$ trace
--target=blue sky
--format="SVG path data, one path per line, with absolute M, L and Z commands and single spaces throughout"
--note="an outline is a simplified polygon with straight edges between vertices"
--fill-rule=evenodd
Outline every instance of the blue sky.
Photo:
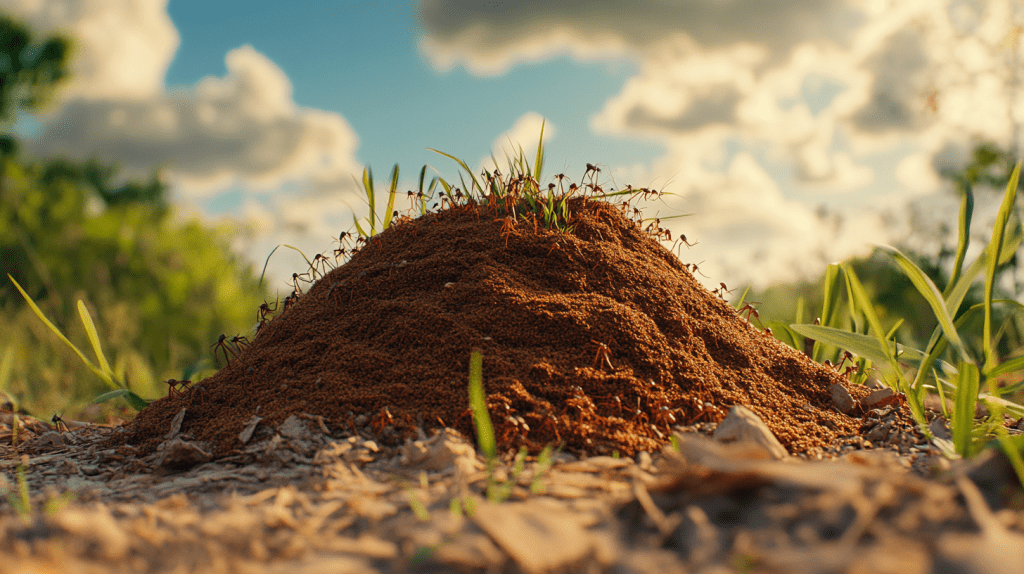
M 651 186 L 674 194 L 647 208 L 650 215 L 690 214 L 670 223 L 673 233 L 701 242 L 681 256 L 700 264 L 709 284 L 756 285 L 815 276 L 830 262 L 870 251 L 872 244 L 898 242 L 916 225 L 954 222 L 955 203 L 937 171 L 964 165 L 975 140 L 1017 147 L 1024 106 L 1019 85 L 1021 3 L 1015 0 L 765 0 L 753 11 L 744 3 L 589 0 L 509 0 L 502 2 L 454 0 L 304 2 L 121 0 L 0 0 L 0 8 L 28 21 L 37 31 L 68 33 L 78 44 L 71 81 L 26 136 L 26 149 L 38 155 L 96 156 L 121 163 L 126 176 L 145 175 L 155 165 L 162 166 L 176 205 L 184 216 L 232 221 L 253 231 L 236 249 L 258 265 L 278 243 L 297 245 L 310 254 L 329 248 L 330 238 L 351 227 L 352 209 L 363 216 L 359 187 L 353 181 L 367 165 L 383 181 L 396 161 L 402 169 L 401 190 L 410 189 L 421 166 L 431 164 L 450 180 L 459 178 L 454 162 L 425 150 L 428 146 L 456 155 L 476 169 L 513 140 L 531 156 L 544 119 L 548 177 L 563 171 L 577 181 L 588 162 L 602 166 L 603 185 Z M 274 255 L 269 272 L 281 279 L 301 264 L 297 255 Z M 989 224 L 983 198 L 976 217 L 979 234 Z
M 181 45 L 166 75 L 167 87 L 188 87 L 208 75 L 224 75 L 224 53 L 247 43 L 286 70 L 294 88 L 293 97 L 299 106 L 339 111 L 352 125 L 361 140 L 356 157 L 382 175 L 398 161 L 402 170 L 412 173 L 427 163 L 443 169 L 450 161 L 425 149 L 433 147 L 469 161 L 489 151 L 496 134 L 508 129 L 524 111 L 534 111 L 545 117 L 557 118 L 561 133 L 549 146 L 551 161 L 582 173 L 585 163 L 613 156 L 621 161 L 634 162 L 648 160 L 663 148 L 655 142 L 587 135 L 588 116 L 617 91 L 636 68 L 629 64 L 576 63 L 565 56 L 539 65 L 514 69 L 502 76 L 479 78 L 460 68 L 443 73 L 432 70 L 417 49 L 418 25 L 413 2 L 304 2 L 244 1 L 222 0 L 211 10 L 209 2 L 169 2 L 168 11 L 181 36 Z M 552 93 L 561 91 L 572 97 L 552 97 Z

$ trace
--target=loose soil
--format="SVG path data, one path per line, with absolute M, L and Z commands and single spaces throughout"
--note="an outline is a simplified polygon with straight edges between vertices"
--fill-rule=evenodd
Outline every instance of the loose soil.
M 116 439 L 153 453 L 173 423 L 218 458 L 242 449 L 246 424 L 258 419 L 268 432 L 294 413 L 321 416 L 329 429 L 370 434 L 385 444 L 396 445 L 422 427 L 428 433 L 447 426 L 474 437 L 467 390 L 471 350 L 482 349 L 487 403 L 501 451 L 525 447 L 534 453 L 549 444 L 577 454 L 623 454 L 657 450 L 667 442 L 671 425 L 721 421 L 731 405 L 744 405 L 759 414 L 791 454 L 827 449 L 839 435 L 855 435 L 860 421 L 832 410 L 828 385 L 842 382 L 858 400 L 867 392 L 754 327 L 724 300 L 728 292 L 709 293 L 690 273 L 686 265 L 625 215 L 620 207 L 591 199 L 570 200 L 572 234 L 548 231 L 522 219 L 511 228 L 503 213 L 472 203 L 398 223 L 368 241 L 349 261 L 326 274 L 261 328 L 251 344 L 223 342 L 230 363 L 211 378 L 151 404 Z
M 264 326 L 249 346 L 223 342 L 232 362 L 210 379 L 173 390 L 125 426 L 78 425 L 59 433 L 40 421 L 0 412 L 0 442 L 19 442 L 0 446 L 0 481 L 9 495 L 0 504 L 0 573 L 11 572 L 510 572 L 626 572 L 995 573 L 1024 561 L 1024 495 L 1009 464 L 995 449 L 952 465 L 926 442 L 897 403 L 849 416 L 835 412 L 828 386 L 840 382 L 862 406 L 867 392 L 753 327 L 722 299 L 701 287 L 681 262 L 610 204 L 575 201 L 572 235 L 536 230 L 526 221 L 513 228 L 482 206 L 458 208 L 403 222 L 369 241 L 350 261 L 327 274 Z M 707 439 L 732 404 L 755 410 L 793 456 L 774 461 L 749 443 L 722 445 Z M 483 351 L 487 403 L 503 456 L 486 464 L 475 448 L 467 392 L 470 352 Z M 551 457 L 512 458 L 520 445 L 535 453 L 548 444 L 562 445 Z M 75 495 L 67 506 L 54 505 L 64 492 Z

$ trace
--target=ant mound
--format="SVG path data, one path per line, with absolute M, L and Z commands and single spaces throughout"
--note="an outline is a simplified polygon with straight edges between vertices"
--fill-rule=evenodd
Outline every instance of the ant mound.
M 752 326 L 723 300 L 704 289 L 676 257 L 612 205 L 583 198 L 570 199 L 572 233 L 559 233 L 537 228 L 530 219 L 514 222 L 475 202 L 401 222 L 372 238 L 345 263 L 328 273 L 259 330 L 250 346 L 228 346 L 238 354 L 216 375 L 153 403 L 130 422 L 120 439 L 152 453 L 182 410 L 179 430 L 208 445 L 217 457 L 242 449 L 241 431 L 254 416 L 274 429 L 292 414 L 319 415 L 332 431 L 369 433 L 388 445 L 416 435 L 416 429 L 452 428 L 471 438 L 475 434 L 467 393 L 471 351 L 482 350 L 485 399 L 500 451 L 525 446 L 533 453 L 550 444 L 575 453 L 630 455 L 663 447 L 673 425 L 720 421 L 732 405 L 743 405 L 758 413 L 790 453 L 828 447 L 838 435 L 856 435 L 860 421 L 832 410 L 828 385 L 847 380 Z

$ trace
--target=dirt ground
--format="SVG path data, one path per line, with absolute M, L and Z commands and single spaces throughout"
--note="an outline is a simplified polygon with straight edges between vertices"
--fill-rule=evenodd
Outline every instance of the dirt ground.
M 727 285 L 709 292 L 692 275 L 700 271 L 658 243 L 665 231 L 628 216 L 629 208 L 578 197 L 570 201 L 572 234 L 547 230 L 529 218 L 512 219 L 500 206 L 466 203 L 397 224 L 366 242 L 338 244 L 336 269 L 321 256 L 294 278 L 294 292 L 283 302 L 261 306 L 256 335 L 223 337 L 214 350 L 226 365 L 204 382 L 168 381 L 168 393 L 126 424 L 112 427 L 83 425 L 61 433 L 42 422 L 22 419 L 15 446 L 11 413 L 0 413 L 0 468 L 9 499 L 0 503 L 0 572 L 632 572 L 847 572 L 851 573 L 1004 572 L 1024 564 L 1024 495 L 1010 467 L 995 449 L 967 462 L 951 463 L 937 454 L 890 389 L 869 389 L 781 343 L 730 304 Z M 472 351 L 483 352 L 486 403 L 503 460 L 491 469 L 477 454 L 467 388 Z M 932 432 L 947 430 L 940 418 L 933 419 Z
M 20 514 L 11 503 L 0 503 L 0 572 L 286 572 L 322 574 L 328 572 L 711 572 L 848 573 L 1009 572 L 1024 562 L 1024 494 L 1004 459 L 994 450 L 970 462 L 950 463 L 929 449 L 839 447 L 836 459 L 819 461 L 793 455 L 777 461 L 747 443 L 724 444 L 707 437 L 714 424 L 676 429 L 677 448 L 625 458 L 557 453 L 549 463 L 532 457 L 517 471 L 508 459 L 491 475 L 469 442 L 451 429 L 392 448 L 363 437 L 324 434 L 317 417 L 293 417 L 276 433 L 237 454 L 174 472 L 160 466 L 161 452 L 138 458 L 126 447 L 103 447 L 117 429 L 89 426 L 66 433 L 44 432 L 15 452 L 9 447 L 0 459 L 2 475 L 13 488 L 22 464 L 32 511 Z M 67 505 L 54 504 L 65 491 L 75 495 Z M 493 493 L 498 502 L 487 501 L 490 475 Z

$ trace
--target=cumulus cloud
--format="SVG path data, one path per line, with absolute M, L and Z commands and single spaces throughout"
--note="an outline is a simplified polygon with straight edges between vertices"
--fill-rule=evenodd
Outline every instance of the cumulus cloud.
M 63 32 L 73 37 L 76 48 L 71 61 L 72 81 L 60 95 L 56 108 L 46 115 L 42 131 L 24 147 L 35 156 L 62 154 L 79 160 L 95 156 L 121 163 L 124 178 L 146 174 L 155 166 L 165 167 L 179 195 L 198 199 L 237 185 L 256 191 L 272 191 L 289 182 L 303 185 L 312 193 L 353 190 L 351 175 L 362 168 L 354 157 L 359 140 L 345 118 L 335 113 L 297 107 L 292 98 L 292 86 L 285 72 L 249 45 L 228 52 L 225 77 L 207 77 L 188 90 L 167 91 L 162 82 L 178 44 L 178 35 L 166 12 L 166 0 L 84 0 L 73 2 L 54 0 L 5 0 L 4 8 L 29 22 L 42 33 Z
M 336 113 L 298 108 L 292 100 L 290 80 L 276 65 L 248 45 L 227 53 L 225 77 L 206 77 L 190 90 L 162 92 L 146 99 L 70 99 L 49 119 L 38 137 L 27 146 L 32 153 L 43 155 L 58 153 L 78 158 L 94 156 L 116 158 L 130 173 L 145 172 L 154 165 L 164 165 L 186 194 L 199 197 L 239 183 L 251 189 L 270 191 L 287 182 L 305 181 L 314 189 L 351 188 L 351 174 L 360 170 L 354 156 L 359 140 L 345 119 Z
M 706 242 L 720 245 L 713 258 L 731 273 L 763 264 L 776 266 L 773 278 L 807 266 L 808 257 L 828 260 L 863 251 L 868 242 L 883 243 L 893 238 L 893 221 L 881 225 L 881 212 L 865 208 L 843 215 L 820 205 L 830 202 L 872 203 L 898 209 L 897 196 L 904 201 L 941 192 L 940 172 L 964 167 L 977 140 L 1010 148 L 1019 144 L 1024 108 L 1017 72 L 1022 55 L 1019 1 L 862 0 L 809 2 L 779 1 L 759 3 L 756 10 L 738 2 L 592 2 L 510 1 L 498 3 L 425 0 L 419 6 L 425 33 L 420 49 L 440 71 L 460 65 L 475 74 L 498 74 L 515 65 L 536 62 L 567 54 L 578 59 L 633 59 L 640 70 L 591 117 L 591 129 L 598 134 L 628 137 L 643 135 L 663 143 L 669 152 L 646 165 L 617 169 L 644 180 L 672 181 L 670 206 L 695 215 L 671 223 Z M 876 174 L 882 155 L 892 157 L 895 174 Z M 897 182 L 897 190 L 871 187 L 878 180 Z M 742 272 L 743 280 L 754 279 L 755 272 Z
M 17 0 L 1 0 L 0 9 L 25 21 L 39 34 L 63 33 L 71 37 L 75 44 L 71 66 L 72 78 L 60 95 L 65 99 L 146 99 L 162 93 L 165 73 L 178 47 L 179 36 L 167 12 L 167 0 Z
M 243 189 L 242 205 L 234 215 L 251 223 L 256 234 L 248 250 L 253 259 L 262 260 L 280 243 L 290 243 L 311 254 L 321 250 L 338 231 L 351 225 L 351 207 L 358 208 L 358 187 L 352 178 L 363 168 L 354 156 L 359 139 L 345 118 L 337 113 L 298 107 L 293 100 L 291 83 L 284 71 L 249 45 L 227 52 L 225 76 L 204 78 L 192 87 L 168 91 L 163 81 L 178 46 L 179 36 L 167 13 L 167 0 L 0 0 L 0 8 L 30 24 L 40 34 L 59 32 L 71 36 L 75 47 L 70 64 L 72 79 L 59 94 L 54 107 L 44 115 L 41 131 L 23 145 L 28 153 L 39 156 L 63 155 L 76 159 L 96 158 L 121 164 L 121 179 L 148 175 L 153 166 L 161 167 L 184 213 L 196 213 L 197 204 L 230 189 Z M 298 254 L 276 254 L 267 271 L 270 277 L 288 276 Z
M 845 3 L 832 0 L 762 0 L 756 7 L 736 2 L 623 2 L 616 0 L 565 1 L 525 0 L 481 3 L 473 0 L 422 0 L 419 4 L 419 18 L 426 32 L 419 46 L 437 69 L 447 71 L 459 64 L 476 74 L 489 75 L 502 73 L 516 63 L 541 61 L 560 54 L 568 54 L 581 59 L 613 58 L 628 54 L 640 54 L 657 45 L 666 38 L 684 34 L 702 47 L 715 48 L 747 43 L 765 46 L 772 53 L 784 54 L 796 39 L 842 38 L 848 35 L 850 11 Z

